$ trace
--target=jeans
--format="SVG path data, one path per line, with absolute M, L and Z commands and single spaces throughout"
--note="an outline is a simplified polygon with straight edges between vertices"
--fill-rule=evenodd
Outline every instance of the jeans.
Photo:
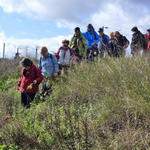
M 21 101 L 22 105 L 26 108 L 30 108 L 30 103 L 34 100 L 36 93 L 21 93 Z

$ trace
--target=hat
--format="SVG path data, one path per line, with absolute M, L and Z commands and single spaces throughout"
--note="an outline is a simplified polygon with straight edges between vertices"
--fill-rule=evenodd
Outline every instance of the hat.
M 150 28 L 146 30 L 148 31 L 149 32 L 150 32 Z
M 66 39 L 61 42 L 63 43 L 65 43 L 69 44 L 69 40 Z
M 138 31 L 138 28 L 136 26 L 132 28 L 131 31 L 136 32 Z
M 89 28 L 93 28 L 93 25 L 92 24 L 88 24 L 87 28 L 88 27 Z
M 104 29 L 103 28 L 99 28 L 98 32 L 104 32 Z

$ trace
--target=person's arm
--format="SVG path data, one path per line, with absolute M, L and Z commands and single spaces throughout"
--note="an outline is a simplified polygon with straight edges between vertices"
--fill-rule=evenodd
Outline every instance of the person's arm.
M 74 44 L 73 42 L 73 38 L 72 36 L 70 43 L 69 42 L 69 47 L 72 48 Z
M 72 56 L 72 61 L 75 62 L 76 60 L 76 58 L 73 50 L 71 49 L 70 48 L 71 58 Z
M 40 62 L 39 60 L 38 69 L 39 67 L 41 71 L 42 70 L 41 57 L 40 58 Z
M 82 33 L 85 38 L 87 39 L 87 33 Z
M 110 40 L 110 39 L 108 35 L 106 35 L 106 38 L 109 44 Z
M 84 51 L 85 49 L 84 53 L 84 56 L 88 55 L 87 54 L 87 41 L 85 37 L 83 35 L 83 39 L 82 39 L 84 46 Z
M 59 71 L 59 67 L 56 56 L 53 55 L 53 59 L 54 67 L 54 73 L 58 73 Z
M 19 90 L 22 80 L 23 76 L 23 70 L 22 68 L 21 75 L 20 79 L 17 85 L 17 89 Z
M 96 33 L 98 32 L 95 32 L 96 38 L 94 42 L 97 43 L 99 42 L 100 38 L 98 34 Z
M 35 84 L 40 84 L 42 82 L 43 78 L 43 76 L 41 70 L 39 68 L 35 68 L 37 69 L 37 76 L 35 80 L 38 82 Z
M 58 62 L 59 60 L 59 55 L 61 48 L 59 48 L 57 52 L 56 51 L 55 55 L 57 59 Z

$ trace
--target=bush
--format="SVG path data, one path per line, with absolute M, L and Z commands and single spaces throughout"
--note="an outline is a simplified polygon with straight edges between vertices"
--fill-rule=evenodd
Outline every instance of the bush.
M 0 108 L 1 116 L 1 120 L 4 120 L 3 125 L 0 125 L 0 143 L 7 145 L 9 145 L 13 143 L 20 148 L 24 149 L 53 150 L 71 150 L 69 149 L 78 150 L 80 149 L 85 150 L 107 150 L 137 150 L 141 149 L 144 150 L 150 149 L 150 103 L 150 71 L 149 64 L 140 58 L 131 59 L 127 58 L 113 59 L 108 58 L 96 63 L 90 64 L 83 63 L 79 66 L 75 66 L 72 70 L 69 71 L 68 75 L 60 79 L 53 87 L 53 92 L 51 96 L 47 98 L 46 102 L 37 104 L 33 103 L 30 110 L 24 110 L 19 103 L 19 92 L 16 96 L 13 90 L 13 85 L 16 81 L 14 80 L 9 87 L 7 93 L 4 91 L 2 95 L 3 100 L 0 99 L 0 103 L 4 106 Z

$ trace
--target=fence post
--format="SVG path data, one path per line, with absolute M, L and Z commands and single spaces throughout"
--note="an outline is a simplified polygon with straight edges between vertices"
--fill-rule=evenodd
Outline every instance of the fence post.
M 38 54 L 38 47 L 36 47 L 36 52 L 35 57 L 37 60 Z
M 3 60 L 5 57 L 5 43 L 3 43 Z

